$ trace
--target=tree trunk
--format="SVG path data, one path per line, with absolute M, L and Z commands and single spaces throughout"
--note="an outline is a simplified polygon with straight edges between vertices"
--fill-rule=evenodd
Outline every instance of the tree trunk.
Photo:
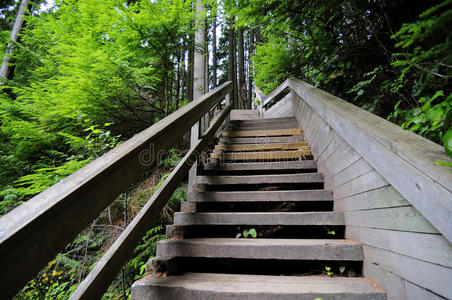
M 194 84 L 193 99 L 196 100 L 206 92 L 205 81 L 206 83 L 205 76 L 206 61 L 205 58 L 205 45 L 206 41 L 205 20 L 202 16 L 204 13 L 205 6 L 201 0 L 196 0 L 196 10 L 198 17 L 197 23 L 199 24 L 198 28 L 195 32 L 195 40 L 194 63 Z
M 232 97 L 233 108 L 239 108 L 238 100 L 237 83 L 236 59 L 236 39 L 234 25 L 234 20 L 235 19 L 231 18 L 228 23 L 229 23 L 229 58 L 228 79 L 233 82 L 232 83 L 233 88 Z
M 245 69 L 244 50 L 244 46 L 243 27 L 239 27 L 238 30 L 238 70 L 239 88 L 239 92 L 241 107 L 242 109 L 246 109 L 249 108 L 247 101 L 247 92 L 245 74 Z
M 213 59 L 212 72 L 213 78 L 212 76 L 213 85 L 214 89 L 217 85 L 217 44 L 216 46 L 217 41 L 216 32 L 217 25 L 217 21 L 216 8 L 212 16 L 213 17 L 212 40 L 212 51 Z
M 187 75 L 188 80 L 187 81 L 187 93 L 188 97 L 187 97 L 189 102 L 193 101 L 194 89 L 194 57 L 195 47 L 194 38 L 195 40 L 194 34 L 190 34 L 189 38 L 188 53 Z
M 254 47 L 255 49 L 254 40 L 254 29 L 250 29 L 249 35 L 249 39 L 248 58 L 248 103 L 252 104 L 253 86 L 253 73 L 251 61 L 251 58 L 254 53 Z
M 18 36 L 23 27 L 24 21 L 24 15 L 26 10 L 28 6 L 28 0 L 22 0 L 18 10 L 14 25 L 11 32 L 10 37 L 10 41 L 7 46 L 0 70 L 0 76 L 8 80 L 12 79 L 13 72 L 11 71 L 10 64 L 11 59 L 10 56 L 14 50 L 14 43 L 18 41 Z
M 205 63 L 204 70 L 205 74 L 204 77 L 205 83 L 204 81 L 205 92 L 208 92 L 209 90 L 209 51 L 208 47 L 209 41 L 208 36 L 209 28 L 208 19 L 206 15 L 205 24 L 205 28 L 204 26 L 205 34 L 204 49 Z

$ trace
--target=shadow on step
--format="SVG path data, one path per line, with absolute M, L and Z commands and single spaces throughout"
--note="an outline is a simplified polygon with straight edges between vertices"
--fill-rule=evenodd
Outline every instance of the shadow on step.
M 272 238 L 295 239 L 343 239 L 345 232 L 345 226 L 334 226 L 330 225 L 326 226 L 292 226 L 270 225 L 261 226 L 253 225 L 195 225 L 185 226 L 171 225 L 167 227 L 167 235 L 171 238 L 235 238 L 239 233 L 243 233 L 244 230 L 248 230 L 252 228 L 256 230 L 258 238 Z
M 209 273 L 247 274 L 264 275 L 280 275 L 295 276 L 318 275 L 324 275 L 328 276 L 328 271 L 330 276 L 353 277 L 357 277 L 362 275 L 362 262 L 358 261 L 311 261 L 289 260 L 259 259 L 244 259 L 222 258 L 176 258 L 170 261 L 166 261 L 162 271 L 166 272 L 170 275 L 176 275 L 186 272 Z

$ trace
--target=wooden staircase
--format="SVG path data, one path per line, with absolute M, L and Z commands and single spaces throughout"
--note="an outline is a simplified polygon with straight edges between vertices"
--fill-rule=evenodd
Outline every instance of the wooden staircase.
M 317 172 L 315 161 L 294 118 L 274 118 L 231 121 L 229 128 L 223 132 L 210 157 L 211 161 L 198 171 L 195 190 L 182 206 L 182 212 L 175 214 L 174 225 L 167 226 L 167 239 L 158 244 L 156 257 L 148 263 L 148 269 L 152 274 L 134 283 L 132 287 L 132 299 L 359 299 L 386 299 L 386 293 L 362 276 L 363 249 L 359 243 L 344 239 L 345 222 L 343 213 L 333 211 L 333 192 L 323 189 L 323 175 Z M 252 228 L 257 232 L 257 238 L 250 237 L 249 232 Z

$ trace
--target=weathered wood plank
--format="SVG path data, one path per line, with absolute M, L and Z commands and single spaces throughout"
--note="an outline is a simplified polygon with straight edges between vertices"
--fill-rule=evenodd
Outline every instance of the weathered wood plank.
M 261 175 L 238 175 L 204 176 L 197 176 L 197 184 L 220 185 L 235 185 L 239 184 L 243 185 L 248 184 L 286 184 L 309 183 L 316 183 L 323 182 L 323 178 L 322 174 L 316 173 L 300 173 L 296 174 L 283 174 Z
M 309 150 L 299 150 L 295 151 L 286 151 L 264 152 L 243 152 L 221 153 L 211 153 L 210 157 L 214 159 L 227 160 L 231 161 L 256 160 L 275 160 L 298 159 L 304 157 L 302 156 L 307 156 L 311 154 Z
M 0 219 L 0 264 L 2 268 L 0 279 L 3 285 L 2 296 L 6 298 L 10 298 L 61 250 L 71 241 L 119 195 L 145 171 L 146 171 L 156 158 L 158 151 L 166 149 L 172 145 L 184 134 L 188 131 L 195 122 L 221 100 L 231 90 L 231 83 L 228 82 L 185 106 L 117 147 L 28 201 Z M 22 259 L 27 256 L 27 260 Z
M 408 201 L 398 192 L 391 186 L 389 185 L 383 187 L 350 196 L 335 200 L 335 205 L 340 208 L 340 210 L 348 211 L 363 210 L 376 209 L 380 208 L 395 207 L 406 206 L 410 205 Z
M 300 142 L 304 141 L 304 140 L 303 136 L 283 136 L 279 137 L 220 137 L 220 141 L 219 139 L 220 144 L 257 144 L 280 143 Z
M 252 130 L 259 130 L 280 129 L 287 129 L 296 128 L 299 126 L 295 123 L 297 122 L 290 121 L 286 122 L 274 123 L 270 124 L 242 125 L 231 124 L 227 131 Z
M 271 103 L 274 98 L 276 97 L 288 87 L 289 81 L 290 80 L 287 80 L 284 82 L 279 86 L 272 92 L 266 97 L 262 105 L 262 107 L 265 109 L 263 110 L 267 109 L 266 106 Z
M 195 239 L 175 240 L 163 240 L 158 243 L 157 252 L 157 258 L 166 260 L 178 257 L 203 257 L 259 259 L 279 259 L 302 260 L 335 260 L 358 261 L 363 259 L 362 250 L 359 244 L 349 240 L 329 239 L 256 239 L 214 238 L 193 238 Z
M 337 149 L 325 162 L 325 165 L 328 166 L 329 171 L 328 177 L 333 177 L 358 161 L 362 157 L 347 144 L 349 143 L 342 143 Z M 361 170 L 367 170 L 371 166 L 364 165 Z M 355 165 L 355 170 L 359 166 Z M 338 177 L 343 177 L 343 174 Z
M 174 216 L 174 224 L 183 226 L 196 225 L 271 225 L 294 226 L 321 226 L 326 225 L 341 226 L 346 224 L 342 213 L 334 212 L 245 212 L 223 213 L 181 213 L 177 212 Z
M 160 215 L 161 211 L 169 199 L 188 173 L 196 158 L 199 152 L 205 148 L 223 122 L 229 114 L 232 106 L 228 105 L 217 117 L 205 133 L 202 139 L 197 142 L 181 161 L 142 209 L 103 256 L 73 294 L 71 295 L 70 299 L 99 299 L 114 279 L 121 268 L 125 263 L 149 228 L 149 224 L 156 223 Z
M 262 144 L 253 144 L 231 145 L 216 145 L 214 150 L 231 151 L 244 151 L 267 150 L 290 150 L 301 149 L 305 150 L 308 146 L 307 142 L 298 142 L 296 143 L 284 143 Z
M 241 110 L 235 109 L 231 111 L 230 118 L 231 121 L 238 120 L 244 120 L 261 119 L 257 110 Z
M 297 136 L 302 135 L 301 129 L 299 128 L 295 128 L 293 129 L 286 129 L 264 130 L 260 130 L 238 131 L 227 131 L 223 132 L 223 136 L 232 137 L 245 137 L 266 136 L 290 136 L 294 135 Z
M 302 160 L 300 161 L 293 161 L 271 162 L 263 162 L 241 163 L 222 163 L 218 164 L 210 163 L 206 164 L 204 168 L 205 170 L 214 171 L 220 171 L 224 172 L 231 171 L 278 171 L 283 170 L 287 171 L 292 170 L 316 170 L 316 163 L 312 160 Z
M 369 191 L 375 189 L 388 185 L 388 182 L 375 171 L 373 170 L 344 184 L 337 187 L 334 192 L 335 199 L 338 199 Z
M 412 204 L 445 235 L 448 240 L 452 242 L 452 227 L 450 223 L 452 216 L 452 174 L 445 168 L 434 163 L 438 160 L 452 162 L 447 156 L 441 146 L 427 140 L 411 132 L 403 130 L 398 126 L 387 121 L 297 79 L 291 79 L 289 84 L 291 88 L 331 126 L 339 134 L 380 173 Z
M 363 245 L 365 259 L 377 264 L 382 268 L 404 279 L 442 296 L 449 299 L 452 299 L 452 286 L 450 283 L 450 278 L 452 278 L 452 269 L 408 257 L 403 255 L 380 249 Z
M 403 207 L 398 207 L 369 210 L 355 211 L 345 211 L 346 221 L 347 226 L 351 225 L 355 226 L 371 228 L 397 230 L 414 232 L 433 233 L 435 234 L 439 232 L 412 206 L 407 206 Z
M 361 158 L 356 161 L 352 163 L 347 167 L 339 172 L 335 173 L 336 170 L 342 167 L 342 163 L 340 163 L 341 167 L 337 168 L 331 168 L 330 175 L 326 178 L 326 182 L 328 182 L 328 188 L 335 188 L 344 184 L 354 179 L 372 171 L 373 169 L 367 162 L 364 158 Z M 354 158 L 344 157 L 344 161 L 354 160 Z
M 291 95 L 289 92 L 284 98 L 280 100 L 266 111 L 264 113 L 264 117 L 282 117 L 293 116 Z
M 399 277 L 375 264 L 368 261 L 369 260 L 364 260 L 363 267 L 363 275 L 383 287 L 387 291 L 388 299 L 395 300 L 423 300 L 427 299 L 432 300 L 444 300 L 445 298 L 439 296 L 429 291 Z
M 452 244 L 439 234 L 431 234 L 379 229 L 352 226 L 348 225 L 346 228 L 346 237 L 357 240 L 366 245 L 383 249 L 424 261 L 433 263 L 447 267 L 452 268 Z
M 277 202 L 284 201 L 332 201 L 333 199 L 332 191 L 328 190 L 286 190 L 282 191 L 250 191 L 242 192 L 244 191 L 222 192 L 202 192 L 194 194 L 192 198 L 187 200 L 198 202 L 264 202 L 273 201 Z

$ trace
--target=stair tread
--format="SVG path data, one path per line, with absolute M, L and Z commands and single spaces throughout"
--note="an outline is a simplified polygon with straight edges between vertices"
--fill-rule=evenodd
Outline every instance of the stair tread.
M 323 182 L 323 175 L 320 173 L 298 173 L 294 174 L 281 174 L 259 175 L 215 175 L 197 176 L 196 181 L 199 184 L 221 185 L 230 184 L 282 184 L 311 183 L 315 182 L 316 183 Z
M 248 163 L 244 162 L 230 163 L 224 163 L 218 164 L 210 163 L 206 164 L 204 168 L 205 170 L 224 171 L 244 171 L 259 170 L 263 171 L 272 170 L 297 170 L 312 169 L 316 169 L 316 164 L 314 160 L 303 160 L 301 161 L 293 161 L 271 162 L 258 162 Z
M 233 137 L 256 136 L 290 136 L 294 135 L 297 136 L 302 135 L 302 132 L 300 128 L 292 128 L 288 129 L 279 129 L 257 130 L 248 130 L 228 131 L 224 131 L 222 135 L 223 136 Z
M 265 136 L 253 137 L 220 137 L 220 143 L 229 144 L 238 144 L 261 143 L 271 143 L 294 142 L 300 142 L 304 141 L 304 140 L 303 136 L 297 135 L 299 136 L 281 136 L 269 137 Z
M 208 212 L 204 213 L 185 213 L 175 213 L 174 224 L 179 225 L 345 225 L 344 213 L 339 212 L 228 212 L 214 213 Z
M 283 276 L 261 275 L 224 274 L 202 273 L 186 273 L 176 276 L 171 276 L 164 278 L 157 278 L 148 276 L 134 283 L 132 290 L 132 299 L 239 299 L 307 299 L 311 300 L 316 298 L 331 299 L 350 299 L 355 300 L 368 299 L 381 300 L 386 299 L 384 291 L 368 280 L 363 278 L 330 277 L 322 276 Z
M 204 192 L 194 193 L 189 195 L 189 201 L 200 202 L 249 202 L 292 201 L 333 201 L 333 195 L 331 190 L 283 190 L 281 191 L 229 191 L 225 192 L 221 191 L 215 192 Z
M 251 151 L 256 150 L 260 151 L 265 150 L 279 150 L 298 149 L 302 149 L 309 148 L 307 142 L 296 142 L 294 143 L 275 143 L 269 144 L 265 143 L 257 144 L 251 144 L 229 145 L 216 145 L 214 150 L 231 151 Z
M 166 260 L 178 257 L 197 257 L 220 258 L 270 259 L 293 260 L 329 260 L 352 261 L 359 261 L 363 259 L 363 251 L 360 244 L 350 240 L 338 239 L 262 239 L 258 238 L 252 239 L 238 238 L 192 238 L 194 239 L 170 240 L 170 239 L 159 241 L 157 248 L 157 258 L 160 260 Z

